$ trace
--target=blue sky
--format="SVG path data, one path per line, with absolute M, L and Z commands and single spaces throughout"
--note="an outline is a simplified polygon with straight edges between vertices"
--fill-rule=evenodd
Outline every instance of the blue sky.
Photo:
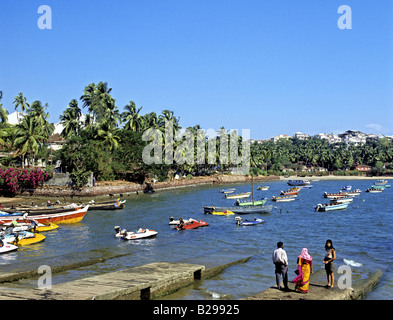
M 184 127 L 200 124 L 203 129 L 250 129 L 252 139 L 266 139 L 279 134 L 292 134 L 298 131 L 314 134 L 321 132 L 342 132 L 348 129 L 393 135 L 393 0 L 347 0 L 246 0 L 242 1 L 222 0 L 157 0 L 141 1 L 125 0 L 103 1 L 1 0 L 0 21 L 0 89 L 4 94 L 2 103 L 10 112 L 14 110 L 12 102 L 19 92 L 23 92 L 29 102 L 40 100 L 49 105 L 50 120 L 55 123 L 72 98 L 79 99 L 85 86 L 90 83 L 107 82 L 120 110 L 131 100 L 143 107 L 142 114 L 154 111 L 159 113 L 164 109 L 173 110 Z M 352 30 L 342 30 L 337 27 L 338 7 L 345 4 L 352 8 Z M 37 12 L 40 5 L 49 5 L 52 10 L 52 30 L 40 30 L 36 24 L 40 16 Z

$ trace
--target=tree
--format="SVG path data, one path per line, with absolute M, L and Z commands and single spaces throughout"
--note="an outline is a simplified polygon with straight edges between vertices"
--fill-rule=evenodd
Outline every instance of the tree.
M 19 124 L 19 119 L 18 110 L 17 112 L 18 107 L 21 107 L 21 111 L 23 112 L 28 110 L 29 106 L 30 106 L 28 102 L 27 104 L 27 100 L 26 97 L 23 96 L 23 93 L 20 92 L 15 98 L 14 102 L 13 102 L 15 106 L 15 110 L 17 113 L 17 120 Z
M 134 101 L 130 101 L 129 104 L 124 107 L 124 111 L 121 116 L 124 123 L 125 123 L 124 128 L 125 130 L 129 130 L 140 133 L 143 126 L 143 117 L 139 114 L 143 107 L 138 108 L 137 109 Z
M 70 137 L 70 136 L 78 134 L 79 131 L 81 127 L 80 119 L 82 114 L 81 109 L 79 108 L 77 100 L 73 99 L 74 100 L 71 100 L 67 108 L 60 117 L 61 124 L 62 124 L 64 128 L 63 129 L 61 133 L 62 136 L 66 138 Z

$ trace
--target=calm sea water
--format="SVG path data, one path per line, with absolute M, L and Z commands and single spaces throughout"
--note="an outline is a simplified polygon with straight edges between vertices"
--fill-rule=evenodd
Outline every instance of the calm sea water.
M 365 194 L 364 190 L 372 184 L 372 180 L 356 180 L 352 181 L 314 181 L 312 189 L 302 189 L 296 201 L 284 203 L 267 202 L 275 207 L 271 213 L 257 215 L 265 220 L 265 224 L 249 227 L 240 227 L 235 224 L 235 216 L 222 216 L 204 215 L 203 205 L 230 205 L 235 201 L 223 199 L 220 188 L 236 187 L 237 192 L 251 191 L 251 185 L 247 184 L 190 187 L 166 191 L 159 191 L 151 195 L 140 194 L 127 197 L 126 208 L 116 211 L 89 211 L 81 223 L 61 226 L 58 230 L 46 233 L 47 239 L 43 243 L 20 248 L 17 252 L 0 256 L 0 270 L 7 272 L 39 263 L 50 265 L 52 261 L 66 257 L 71 264 L 75 256 L 106 256 L 127 253 L 127 255 L 90 266 L 53 275 L 53 283 L 69 281 L 84 277 L 158 261 L 176 261 L 206 264 L 236 260 L 251 256 L 249 262 L 232 266 L 213 278 L 201 281 L 168 297 L 172 299 L 239 299 L 258 293 L 274 284 L 274 268 L 270 257 L 278 241 L 282 241 L 289 257 L 289 277 L 294 276 L 297 256 L 303 247 L 307 247 L 314 260 L 314 270 L 323 269 L 324 246 L 326 239 L 332 239 L 337 252 L 337 265 L 344 264 L 343 259 L 350 260 L 358 266 L 353 269 L 383 270 L 383 277 L 373 292 L 367 295 L 365 299 L 393 299 L 393 212 L 392 201 L 393 189 L 387 189 L 381 194 Z M 328 202 L 322 196 L 323 192 L 337 192 L 346 184 L 363 191 L 346 210 L 325 213 L 313 211 L 316 204 Z M 154 229 L 160 233 L 155 238 L 135 241 L 125 241 L 115 238 L 113 228 L 116 224 L 131 231 L 140 227 Z M 193 230 L 175 231 L 168 224 L 170 216 L 199 219 L 209 222 L 210 226 Z M 284 181 L 261 183 L 270 186 L 269 191 L 257 191 L 254 185 L 255 197 L 270 197 L 289 188 Z M 12 286 L 36 286 L 36 280 L 23 280 Z M 242 218 L 253 218 L 253 215 L 243 215 Z

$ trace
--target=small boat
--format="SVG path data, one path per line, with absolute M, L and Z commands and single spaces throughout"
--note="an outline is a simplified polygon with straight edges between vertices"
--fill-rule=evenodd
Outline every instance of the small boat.
M 296 200 L 296 196 L 292 196 L 294 195 L 290 196 L 277 196 L 279 197 L 273 196 L 271 200 L 277 202 L 287 202 Z
M 30 219 L 34 219 L 36 222 L 44 224 L 54 223 L 59 224 L 61 223 L 66 224 L 76 223 L 81 221 L 86 214 L 89 208 L 89 204 L 85 207 L 80 209 L 77 208 L 73 209 L 69 209 L 65 212 L 45 214 L 35 215 L 28 215 L 28 217 L 24 216 L 20 217 L 0 217 L 0 224 L 6 224 L 10 222 L 15 219 L 19 222 L 23 222 L 28 223 Z
M 359 189 L 355 189 L 355 190 L 347 192 L 347 195 L 350 196 L 356 196 L 360 195 L 362 191 Z
M 260 198 L 262 199 L 250 200 L 240 200 L 238 199 L 235 204 L 237 206 L 259 206 L 263 205 L 267 202 L 268 198 Z
M 115 200 L 103 202 L 96 202 L 93 200 L 92 200 L 88 203 L 89 205 L 89 210 L 115 210 L 122 209 L 124 208 L 124 204 L 126 201 L 127 200 L 120 201 L 120 199 L 117 199 Z
M 251 192 L 248 192 L 239 194 L 232 195 L 226 194 L 225 197 L 227 199 L 233 199 L 248 198 L 251 194 Z
M 344 186 L 344 188 L 343 186 L 341 190 L 346 191 L 350 191 L 352 188 L 352 186 Z
M 286 191 L 282 191 L 281 190 L 280 195 L 298 195 L 298 194 L 301 189 L 302 188 L 296 187 L 294 188 L 292 188 Z
M 330 193 L 324 192 L 323 196 L 326 198 L 343 198 L 348 197 L 349 194 L 344 192 L 334 193 Z
M 58 224 L 50 223 L 46 225 L 45 224 L 41 224 L 36 227 L 35 230 L 37 232 L 46 232 L 54 230 L 59 228 Z
M 291 186 L 301 186 L 310 185 L 310 181 L 308 180 L 288 180 L 287 184 Z
M 233 188 L 230 188 L 226 189 L 222 189 L 218 192 L 226 194 L 228 193 L 232 193 L 237 189 Z
M 372 188 L 375 189 L 381 190 L 385 190 L 386 186 L 387 185 L 372 185 Z
M 212 211 L 211 214 L 214 215 L 234 215 L 234 213 L 233 212 L 229 210 L 224 210 L 226 211 Z
M 0 254 L 3 254 L 12 252 L 18 250 L 18 246 L 16 246 L 12 244 L 3 242 L 3 245 L 0 245 Z
M 375 183 L 374 181 L 374 185 L 386 185 L 388 182 L 388 180 L 380 179 L 378 179 Z
M 258 185 L 257 190 L 265 191 L 269 190 L 269 186 L 259 186 Z
M 29 245 L 37 243 L 44 241 L 46 237 L 40 234 L 38 234 L 26 231 L 21 231 L 23 232 L 17 232 L 8 234 L 4 234 L 3 242 L 10 243 L 19 246 Z
M 352 197 L 348 197 L 346 198 L 330 198 L 330 202 L 331 204 L 344 203 L 350 203 L 352 202 L 354 198 Z
M 263 224 L 265 221 L 262 219 L 254 217 L 254 220 L 245 220 L 243 221 L 241 217 L 236 217 L 235 220 L 236 220 L 236 224 L 242 226 L 251 226 L 259 224 Z
M 3 232 L 9 228 L 12 228 L 12 232 L 19 232 L 23 231 L 36 232 L 45 232 L 54 230 L 58 228 L 59 226 L 53 223 L 45 224 L 38 223 L 34 222 L 24 222 L 20 223 L 15 224 L 17 225 L 12 225 L 12 223 L 9 223 L 2 225 Z
M 305 185 L 307 186 L 300 186 L 302 190 L 303 189 L 310 189 L 314 186 L 310 185 Z
M 169 220 L 169 225 L 176 225 L 180 224 L 180 219 L 183 219 L 181 218 L 177 220 L 174 220 L 176 219 L 172 216 L 169 218 L 170 222 Z M 186 223 L 190 221 L 186 219 L 185 219 L 182 220 Z
M 381 189 L 367 188 L 365 192 L 372 193 L 381 193 L 384 191 Z
M 12 213 L 1 211 L 0 212 L 0 218 L 3 217 L 16 217 L 21 216 L 25 213 L 17 212 Z
M 318 212 L 323 211 L 328 212 L 326 211 L 340 210 L 345 209 L 348 207 L 349 203 L 341 203 L 337 204 L 318 204 L 315 208 L 316 211 Z
M 145 229 L 139 228 L 138 230 L 134 231 L 128 231 L 125 229 L 121 229 L 118 225 L 114 227 L 116 233 L 115 237 L 117 237 L 121 238 L 125 240 L 136 240 L 140 239 L 153 237 L 157 235 L 159 233 L 155 231 L 150 229 Z
M 195 220 L 190 218 L 190 221 L 187 223 L 185 223 L 181 226 L 177 226 L 173 228 L 177 230 L 182 230 L 195 229 L 200 227 L 204 227 L 210 225 L 206 222 L 201 220 Z
M 226 211 L 228 210 L 233 212 L 236 214 L 254 214 L 265 213 L 269 213 L 272 211 L 273 207 L 272 205 L 265 205 L 261 206 L 241 206 L 225 207 L 205 206 L 204 209 L 204 213 L 207 214 L 211 214 L 211 212 L 216 211 Z

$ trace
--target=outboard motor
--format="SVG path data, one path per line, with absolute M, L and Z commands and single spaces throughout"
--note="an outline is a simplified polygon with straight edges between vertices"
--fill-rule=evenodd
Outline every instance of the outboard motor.
M 115 226 L 114 229 L 117 235 L 118 234 L 119 234 L 121 230 L 120 226 Z
M 237 225 L 240 225 L 242 220 L 242 218 L 241 217 L 237 217 L 235 218 Z
M 175 219 L 172 215 L 169 219 L 170 222 L 174 221 Z

